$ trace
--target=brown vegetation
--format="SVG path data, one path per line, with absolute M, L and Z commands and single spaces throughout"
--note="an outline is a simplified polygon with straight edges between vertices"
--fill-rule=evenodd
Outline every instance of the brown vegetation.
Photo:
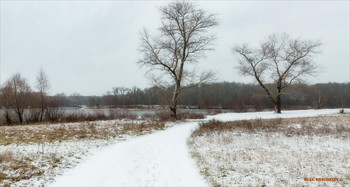
M 11 151 L 7 151 L 3 153 L 0 153 L 0 183 L 1 185 L 4 180 L 15 182 L 22 180 L 30 179 L 31 178 L 36 176 L 40 176 L 44 174 L 45 170 L 42 165 L 43 163 L 40 164 L 36 163 L 35 158 L 39 155 L 16 155 Z M 60 159 L 56 155 L 50 154 L 47 158 L 49 167 L 56 167 L 58 163 L 59 165 Z
M 71 140 L 90 139 L 108 139 L 113 138 L 121 134 L 126 134 L 130 133 L 138 135 L 147 133 L 153 130 L 158 130 L 166 128 L 163 122 L 152 122 L 134 123 L 130 122 L 124 123 L 110 121 L 103 124 L 95 122 L 89 122 L 65 124 L 49 124 L 38 125 L 6 126 L 0 127 L 0 145 L 18 144 L 37 143 L 50 142 Z
M 349 169 L 349 151 L 348 147 L 350 142 L 350 114 L 342 114 L 335 116 L 330 116 L 284 119 L 266 119 L 248 120 L 231 122 L 211 121 L 200 124 L 200 126 L 187 141 L 192 156 L 196 161 L 201 173 L 211 186 L 307 186 L 311 185 L 320 186 L 327 186 L 331 185 L 340 186 L 346 186 L 350 180 Z M 338 182 L 318 182 L 312 183 L 304 181 L 305 177 L 314 177 L 318 178 L 327 177 L 339 178 Z
M 100 111 L 97 110 L 89 113 L 79 110 L 65 114 L 64 110 L 57 108 L 48 108 L 45 113 L 44 118 L 40 120 L 41 113 L 40 109 L 31 109 L 26 112 L 24 116 L 25 122 L 22 124 L 39 124 L 63 122 L 69 123 L 76 122 L 92 121 L 105 120 L 128 119 L 134 120 L 138 118 L 137 115 L 127 110 L 112 110 L 112 109 L 107 112 L 102 110 Z M 159 121 L 163 122 L 168 121 L 174 121 L 175 119 L 171 117 L 170 112 L 157 112 L 154 114 L 145 114 L 140 117 L 141 119 L 155 121 Z M 15 125 L 20 123 L 13 117 L 14 114 L 9 111 L 6 113 L 0 114 L 0 125 Z M 203 113 L 185 112 L 179 112 L 176 120 L 195 119 L 202 119 L 205 117 Z M 8 120 L 5 118 L 11 118 Z M 9 123 L 7 122 L 12 121 Z
M 161 122 L 141 122 L 115 121 L 103 121 L 97 122 L 88 122 L 60 124 L 25 125 L 15 126 L 0 126 L 0 147 L 2 147 L 0 153 L 0 186 L 2 185 L 6 186 L 20 181 L 37 178 L 48 174 L 56 168 L 68 167 L 67 164 L 67 158 L 63 158 L 65 156 L 54 151 L 47 151 L 48 146 L 55 144 L 56 146 L 69 141 L 76 142 L 80 141 L 99 140 L 107 141 L 115 139 L 125 139 L 125 136 L 137 136 L 153 132 L 157 130 L 161 130 L 165 128 L 165 123 Z M 37 151 L 27 153 L 13 148 L 15 147 L 24 145 L 24 147 L 33 145 L 38 147 Z M 75 157 L 74 150 L 69 157 Z
M 159 121 L 163 122 L 168 121 L 173 121 L 175 120 L 170 114 L 170 112 L 158 112 L 155 114 L 146 114 L 141 117 L 144 119 L 148 119 L 154 121 Z M 180 112 L 176 114 L 178 115 L 177 116 L 176 120 L 195 119 L 204 119 L 205 117 L 205 115 L 201 113 L 185 112 Z
M 310 117 L 308 118 L 295 118 L 283 119 L 279 118 L 275 119 L 264 119 L 246 120 L 226 122 L 217 121 L 213 120 L 208 122 L 201 123 L 199 128 L 191 135 L 193 136 L 201 136 L 205 134 L 220 132 L 247 132 L 258 133 L 263 132 L 267 133 L 280 132 L 287 136 L 302 135 L 331 135 L 344 136 L 350 134 L 350 121 L 349 123 L 350 115 L 348 114 L 343 114 L 345 115 L 335 116 Z

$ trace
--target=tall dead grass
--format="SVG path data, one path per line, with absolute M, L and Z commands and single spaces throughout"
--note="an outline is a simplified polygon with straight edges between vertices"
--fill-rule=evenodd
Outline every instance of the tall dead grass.
M 14 183 L 23 180 L 27 180 L 36 177 L 41 177 L 46 171 L 57 167 L 61 164 L 63 157 L 57 154 L 53 153 L 49 153 L 45 154 L 41 153 L 32 154 L 34 153 L 27 154 L 23 154 L 15 150 L 9 150 L 5 151 L 0 151 L 0 186 L 10 186 Z M 40 162 L 45 161 L 46 162 Z
M 36 109 L 32 109 L 28 110 L 24 116 L 24 124 L 34 124 L 51 123 L 64 122 L 68 123 L 90 121 L 106 120 L 125 119 L 134 120 L 140 118 L 145 120 L 158 121 L 162 122 L 179 120 L 192 119 L 204 119 L 205 115 L 201 113 L 189 112 L 182 111 L 178 113 L 176 120 L 172 116 L 171 118 L 171 113 L 166 111 L 161 112 L 157 112 L 154 114 L 146 114 L 139 116 L 132 112 L 127 110 L 122 110 L 110 109 L 108 112 L 104 111 L 95 111 L 88 113 L 79 110 L 68 113 L 65 113 L 63 109 L 57 108 L 50 108 L 45 111 L 43 120 L 40 122 L 41 110 Z M 5 112 L 0 114 L 0 126 L 20 125 L 20 123 L 12 110 L 8 110 Z
M 162 122 L 153 122 L 131 123 L 133 122 L 124 123 L 114 122 L 110 121 L 102 124 L 98 122 L 85 122 L 73 124 L 62 124 L 40 125 L 33 125 L 11 126 L 4 126 L 0 127 L 0 145 L 19 144 L 40 143 L 60 141 L 74 140 L 95 139 L 108 139 L 116 137 L 121 134 L 133 134 L 138 135 L 148 133 L 154 130 L 160 130 L 165 128 L 165 124 Z
M 230 122 L 212 121 L 201 123 L 199 128 L 190 137 L 187 142 L 191 155 L 196 161 L 201 173 L 211 186 L 348 186 L 350 179 L 349 151 L 350 123 L 350 115 L 345 115 L 303 118 L 258 120 L 249 120 Z M 311 182 L 303 180 L 307 177 L 322 178 L 336 178 L 340 180 L 336 182 L 318 181 Z
M 18 181 L 32 178 L 34 176 L 38 176 L 43 175 L 44 171 L 31 163 L 33 159 L 27 156 L 20 157 L 16 157 L 12 151 L 5 151 L 7 152 L 0 153 L 0 184 L 4 184 L 4 181 L 11 181 L 16 182 Z
M 176 119 L 172 117 L 170 112 L 158 112 L 154 114 L 144 114 L 142 117 L 142 119 L 150 120 L 155 121 L 159 121 L 163 122 L 170 121 L 182 120 L 191 119 L 204 119 L 205 117 L 205 115 L 201 113 L 187 112 L 179 112 Z
M 55 152 L 55 148 L 44 147 L 47 145 L 57 145 L 69 141 L 84 141 L 97 140 L 108 141 L 114 139 L 119 139 L 128 136 L 136 136 L 150 133 L 165 128 L 165 123 L 159 122 L 141 122 L 137 123 L 116 121 L 105 121 L 103 122 L 90 122 L 63 124 L 37 125 L 5 126 L 0 126 L 0 186 L 10 186 L 19 181 L 37 179 L 55 170 L 55 168 L 62 168 L 67 167 L 67 158 L 64 158 L 62 154 Z M 39 150 L 29 153 L 14 149 L 12 148 L 18 146 L 23 147 L 37 145 Z M 8 145 L 12 149 L 6 150 Z M 69 157 L 74 156 L 73 152 Z
M 310 118 L 297 118 L 283 119 L 279 118 L 275 119 L 264 119 L 246 120 L 226 122 L 212 120 L 208 122 L 201 123 L 199 128 L 193 132 L 192 136 L 202 136 L 206 134 L 224 132 L 239 132 L 260 133 L 258 132 L 271 133 L 280 132 L 287 136 L 304 135 L 327 135 L 346 136 L 350 136 L 350 115 L 343 115 L 339 116 L 326 116 Z
M 69 113 L 65 113 L 63 109 L 57 108 L 48 108 L 43 115 L 43 119 L 41 122 L 40 118 L 41 114 L 41 110 L 37 109 L 31 109 L 27 111 L 24 116 L 24 124 L 46 123 L 48 122 L 52 123 L 55 122 L 75 122 L 92 121 L 105 120 L 124 119 L 128 119 L 135 120 L 138 116 L 128 111 L 124 110 L 110 110 L 109 112 L 101 111 L 96 111 L 88 113 L 79 110 Z M 0 115 L 0 125 L 19 125 L 20 123 L 16 117 L 13 110 L 9 110 L 1 114 Z

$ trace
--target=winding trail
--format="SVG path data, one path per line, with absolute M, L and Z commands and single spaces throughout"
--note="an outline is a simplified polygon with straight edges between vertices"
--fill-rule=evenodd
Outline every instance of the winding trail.
M 198 122 L 188 122 L 181 125 L 175 126 L 163 131 L 157 132 L 152 134 L 134 138 L 127 141 L 114 144 L 105 148 L 84 161 L 76 167 L 67 171 L 64 175 L 57 177 L 53 186 L 208 186 L 200 174 L 194 162 L 188 152 L 186 142 L 192 131 L 198 126 Z M 213 116 L 209 116 L 204 120 L 209 120 L 213 119 L 227 121 L 263 118 L 261 119 L 274 118 L 285 118 L 315 116 L 326 115 L 335 115 L 339 113 L 339 109 L 326 109 L 322 110 L 308 110 L 286 111 L 282 114 L 275 114 L 271 112 L 239 113 L 230 113 L 220 114 Z M 345 111 L 350 112 L 349 108 Z
M 208 186 L 200 175 L 194 162 L 188 152 L 186 141 L 191 134 L 192 130 L 196 128 L 198 124 L 194 122 L 190 122 L 185 124 L 172 127 L 166 130 L 128 140 L 128 141 L 118 143 L 108 147 L 97 153 L 63 175 L 56 178 L 56 182 L 50 186 Z

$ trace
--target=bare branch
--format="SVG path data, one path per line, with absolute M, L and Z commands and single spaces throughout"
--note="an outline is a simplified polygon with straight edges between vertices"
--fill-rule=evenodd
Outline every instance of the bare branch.
M 199 8 L 195 3 L 182 0 L 169 3 L 168 5 L 160 8 L 162 25 L 159 29 L 160 34 L 152 39 L 146 29 L 140 34 L 141 38 L 140 52 L 144 55 L 139 61 L 140 66 L 145 66 L 152 70 L 157 69 L 166 74 L 170 74 L 172 79 L 172 84 L 174 88 L 171 107 L 172 112 L 176 115 L 177 98 L 181 90 L 183 90 L 189 84 L 194 85 L 199 84 L 209 77 L 209 73 L 205 76 L 197 71 L 188 71 L 188 66 L 199 61 L 198 60 L 204 56 L 204 52 L 208 50 L 213 50 L 210 47 L 215 37 L 206 34 L 207 30 L 212 27 L 218 25 L 214 14 L 209 14 L 205 11 Z M 158 85 L 165 82 L 159 80 L 165 76 L 162 76 L 152 80 Z M 193 80 L 197 80 L 199 82 L 193 82 Z
M 247 45 L 237 46 L 234 48 L 234 52 L 240 57 L 239 62 L 239 66 L 237 67 L 241 74 L 255 77 L 260 86 L 264 89 L 272 103 L 276 105 L 278 109 L 277 112 L 280 112 L 280 97 L 283 93 L 282 90 L 290 85 L 295 81 L 302 82 L 306 76 L 314 75 L 317 73 L 318 69 L 312 60 L 313 55 L 317 54 L 321 43 L 318 41 L 313 41 L 297 39 L 290 39 L 288 35 L 284 33 L 283 35 L 273 34 L 260 44 L 260 48 L 254 50 L 247 47 Z M 265 77 L 270 77 L 270 82 L 276 85 L 277 94 L 275 98 L 272 98 L 272 91 L 265 86 L 263 79 Z

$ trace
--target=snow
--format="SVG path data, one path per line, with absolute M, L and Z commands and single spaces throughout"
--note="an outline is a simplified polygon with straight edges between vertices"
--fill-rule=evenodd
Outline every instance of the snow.
M 38 177 L 32 177 L 29 179 L 21 180 L 13 183 L 9 183 L 11 187 L 12 186 L 43 186 L 48 183 L 53 181 L 53 178 L 57 176 L 57 174 L 62 173 L 62 170 L 73 167 L 80 163 L 82 159 L 101 150 L 108 145 L 114 144 L 119 141 L 125 141 L 130 136 L 125 136 L 112 140 L 95 140 L 73 141 L 54 142 L 50 143 L 40 144 L 22 144 L 18 145 L 14 144 L 4 146 L 0 146 L 0 154 L 4 153 L 9 152 L 13 153 L 16 158 L 25 161 L 29 159 L 33 161 L 29 164 L 39 169 L 30 171 L 35 173 L 39 170 L 44 171 L 44 176 Z M 23 175 L 23 173 L 19 173 L 14 171 L 6 171 L 4 172 L 13 176 Z M 3 184 L 8 183 L 5 180 Z M 30 172 L 26 173 L 30 176 Z M 60 162 L 56 162 L 57 159 Z M 0 181 L 0 187 L 2 184 Z
M 308 186 L 312 185 L 317 186 L 327 186 L 331 185 L 346 186 L 350 178 L 350 162 L 349 158 L 350 150 L 350 139 L 342 139 L 329 136 L 313 136 L 315 137 L 301 136 L 287 137 L 278 133 L 264 134 L 254 134 L 244 133 L 236 134 L 228 132 L 222 132 L 220 135 L 214 134 L 197 137 L 191 139 L 191 151 L 199 155 L 199 166 L 202 171 L 207 171 L 207 180 L 219 186 Z M 319 182 L 305 182 L 303 178 L 339 178 L 343 180 L 339 183 Z
M 273 112 L 269 111 L 265 112 L 258 112 L 238 113 L 225 113 L 212 116 L 207 116 L 206 119 L 209 120 L 231 121 L 239 120 L 254 119 L 261 119 L 282 118 L 286 118 L 307 117 L 314 117 L 326 115 L 334 115 L 339 114 L 339 109 L 323 109 L 317 110 L 311 109 L 309 110 L 298 110 L 282 111 L 282 114 L 277 114 Z M 349 113 L 350 109 L 345 109 L 344 112 Z
M 205 176 L 206 180 L 213 186 L 322 186 L 349 186 L 350 178 L 350 144 L 349 133 L 344 132 L 343 134 L 337 133 L 333 135 L 296 135 L 289 137 L 279 132 L 249 132 L 236 130 L 232 132 L 209 133 L 201 136 L 197 136 L 189 138 L 189 149 L 196 160 L 201 171 Z M 335 115 L 339 114 L 339 109 L 316 110 L 286 111 L 281 114 L 275 114 L 271 112 L 223 114 L 212 116 L 208 116 L 207 119 L 211 119 L 227 121 L 247 119 L 286 118 Z M 336 178 L 340 180 L 336 182 L 305 181 L 305 178 Z M 337 125 L 334 121 L 326 121 L 325 125 L 332 129 Z M 303 124 L 292 124 L 287 127 L 296 128 L 301 128 Z M 349 125 L 349 120 L 344 122 L 338 125 Z M 316 129 L 323 125 L 319 124 Z M 348 108 L 345 112 L 349 112 Z
M 89 156 L 83 158 L 83 160 L 78 166 L 68 170 L 62 175 L 55 178 L 51 186 L 209 186 L 199 173 L 199 171 L 194 161 L 189 154 L 186 142 L 192 131 L 198 126 L 198 122 L 193 121 L 172 127 L 164 131 L 131 139 L 124 142 L 118 142 L 101 149 L 93 150 Z M 220 114 L 213 116 L 208 116 L 203 121 L 215 119 L 217 120 L 228 121 L 248 119 L 254 119 L 306 117 L 311 116 L 334 115 L 339 113 L 339 109 L 325 109 L 323 110 L 311 110 L 285 111 L 281 114 L 275 114 L 272 112 L 230 113 Z M 345 112 L 349 112 L 350 110 L 346 108 Z
M 50 186 L 207 186 L 196 167 L 187 150 L 186 140 L 190 135 L 193 129 L 197 127 L 197 123 L 193 122 L 173 127 L 165 131 L 157 132 L 153 134 L 135 138 L 131 140 L 110 146 L 91 157 L 77 167 L 69 171 L 62 176 L 58 177 L 56 181 Z

